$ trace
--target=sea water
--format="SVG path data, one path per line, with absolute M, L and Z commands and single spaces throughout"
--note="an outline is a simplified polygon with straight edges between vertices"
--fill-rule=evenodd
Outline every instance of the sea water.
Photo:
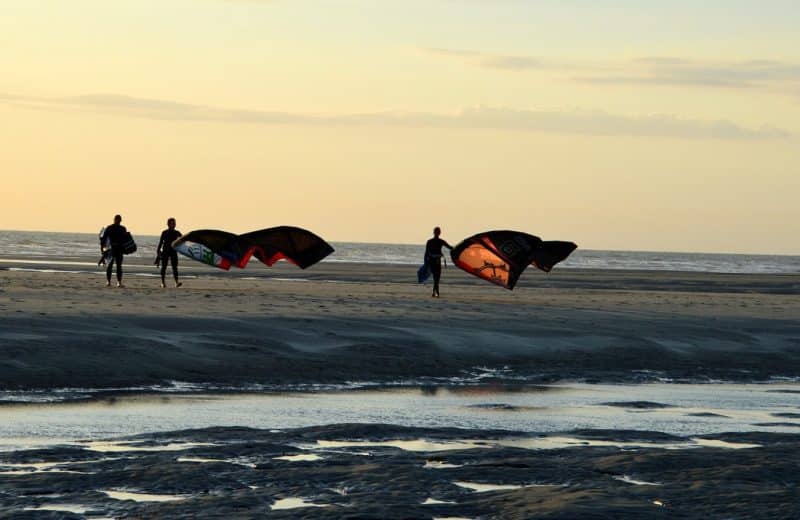
M 729 273 L 800 273 L 800 256 L 663 252 L 586 250 L 579 248 L 566 260 L 558 268 L 683 271 Z M 19 231 L 0 231 L 0 257 L 24 257 L 33 262 L 66 257 L 96 257 L 99 249 L 97 234 L 87 233 L 62 233 Z M 332 242 L 335 252 L 325 262 L 369 263 L 381 264 L 420 265 L 424 249 L 423 244 L 388 244 L 376 243 Z M 139 251 L 134 256 L 154 258 L 158 240 L 156 236 L 136 235 Z

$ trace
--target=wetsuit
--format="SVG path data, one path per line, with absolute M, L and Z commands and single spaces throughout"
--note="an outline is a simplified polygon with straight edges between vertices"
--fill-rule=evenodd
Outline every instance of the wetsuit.
M 126 241 L 127 230 L 122 224 L 112 224 L 106 227 L 100 242 L 104 243 L 109 240 L 111 247 L 111 258 L 108 262 L 106 273 L 108 282 L 110 283 L 112 274 L 112 269 L 115 263 L 117 280 L 120 284 L 122 280 L 122 265 L 123 259 L 122 244 Z
M 167 261 L 171 262 L 173 276 L 177 284 L 178 280 L 178 261 L 177 252 L 172 248 L 172 243 L 183 235 L 175 229 L 167 229 L 162 232 L 157 249 L 159 258 L 161 265 L 161 276 L 162 284 L 165 283 L 165 278 L 167 267 Z
M 441 275 L 442 266 L 441 261 L 443 256 L 442 251 L 442 246 L 452 249 L 452 247 L 447 242 L 440 238 L 435 237 L 428 240 L 426 244 L 425 255 L 425 260 L 433 276 L 434 281 L 433 296 L 439 296 L 439 283 Z

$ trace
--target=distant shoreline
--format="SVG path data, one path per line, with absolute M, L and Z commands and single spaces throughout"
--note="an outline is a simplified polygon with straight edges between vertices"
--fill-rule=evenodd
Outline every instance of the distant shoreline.
M 739 256 L 768 257 L 800 257 L 800 253 L 746 252 L 736 252 L 724 251 L 720 252 L 702 251 L 662 250 L 638 249 L 615 249 L 582 248 L 580 250 L 598 253 L 623 253 L 646 254 L 667 254 L 700 255 Z M 53 231 L 31 230 L 0 229 L 0 236 L 4 233 L 25 234 L 58 235 L 81 236 L 86 237 L 88 242 L 94 243 L 97 237 L 96 233 L 84 231 Z M 340 240 L 336 241 L 329 241 L 333 246 L 347 244 L 369 246 L 398 246 L 424 249 L 424 241 L 419 243 L 396 242 L 365 242 L 353 240 Z M 136 238 L 155 245 L 159 239 L 159 234 L 135 234 Z M 454 246 L 457 240 L 450 236 L 451 242 Z M 0 256 L 5 256 L 1 252 Z
M 587 269 L 592 270 L 648 271 L 757 274 L 762 273 L 800 274 L 800 255 L 779 254 L 713 253 L 691 252 L 603 250 L 586 249 L 579 244 L 579 248 L 557 266 L 557 270 Z M 99 246 L 96 234 L 85 233 L 27 232 L 8 231 L 0 233 L 0 267 L 9 260 L 47 261 L 48 259 L 96 262 Z M 351 264 L 417 266 L 421 265 L 424 248 L 422 244 L 407 244 L 344 242 L 333 241 L 334 253 L 323 260 L 325 264 Z M 155 256 L 158 237 L 134 234 L 139 247 L 137 253 L 126 259 L 128 263 L 149 263 Z M 185 266 L 193 266 L 193 262 L 184 261 Z M 453 245 L 457 238 L 449 237 Z

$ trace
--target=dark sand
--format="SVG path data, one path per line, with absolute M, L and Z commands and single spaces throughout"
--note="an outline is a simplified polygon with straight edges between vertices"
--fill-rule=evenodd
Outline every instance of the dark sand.
M 31 507 L 81 506 L 89 519 L 94 515 L 121 518 L 365 518 L 384 519 L 451 517 L 519 519 L 630 518 L 750 518 L 795 519 L 800 512 L 798 481 L 800 436 L 770 433 L 727 434 L 716 436 L 719 440 L 760 446 L 741 449 L 709 447 L 679 448 L 594 446 L 536 450 L 504 446 L 427 452 L 380 446 L 306 450 L 297 447 L 321 440 L 384 440 L 428 438 L 435 441 L 530 437 L 506 432 L 409 428 L 386 425 L 350 425 L 346 424 L 272 432 L 239 428 L 217 428 L 141 436 L 128 452 L 99 453 L 82 446 L 65 446 L 0 455 L 0 471 L 15 470 L 18 474 L 0 475 L 0 518 L 82 518 L 62 512 L 24 511 Z M 572 433 L 585 439 L 671 444 L 688 441 L 684 438 L 651 432 L 595 431 Z M 141 502 L 114 499 L 103 492 L 111 490 L 181 497 L 173 502 Z M 321 506 L 282 510 L 270 509 L 285 498 L 301 498 Z M 183 441 L 215 444 L 167 451 L 134 451 L 143 446 L 152 448 Z M 456 482 L 523 487 L 480 492 L 460 486 Z M 312 453 L 322 457 L 318 460 L 296 461 L 275 458 Z M 18 465 L 44 462 L 59 462 L 38 472 Z M 423 504 L 430 499 L 448 503 Z
M 539 380 L 638 381 L 650 378 L 756 380 L 779 376 L 800 377 L 800 275 L 738 275 L 656 272 L 584 271 L 562 269 L 549 275 L 530 269 L 513 292 L 490 285 L 453 268 L 445 270 L 441 299 L 429 298 L 430 287 L 414 284 L 414 267 L 323 263 L 304 272 L 286 264 L 270 270 L 259 265 L 231 273 L 182 265 L 187 276 L 181 289 L 159 289 L 154 267 L 133 263 L 127 266 L 126 289 L 106 288 L 104 273 L 89 266 L 50 266 L 54 268 L 90 271 L 45 273 L 9 270 L 16 265 L 3 263 L 0 272 L 0 387 L 7 389 L 67 387 L 123 387 L 179 381 L 236 385 L 360 381 L 393 381 L 413 378 L 455 376 L 475 366 L 504 367 Z

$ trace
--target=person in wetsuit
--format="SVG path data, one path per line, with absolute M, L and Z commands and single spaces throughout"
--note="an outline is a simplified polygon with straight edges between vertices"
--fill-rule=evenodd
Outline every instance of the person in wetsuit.
M 443 254 L 442 253 L 442 246 L 452 250 L 452 247 L 447 242 L 440 238 L 441 230 L 438 226 L 433 229 L 434 236 L 427 241 L 425 251 L 425 261 L 429 268 L 433 276 L 434 282 L 432 297 L 439 297 L 439 283 L 441 275 Z
M 161 287 L 166 288 L 165 279 L 168 260 L 171 264 L 172 272 L 175 282 L 175 287 L 179 287 L 183 284 L 179 282 L 178 265 L 178 259 L 177 252 L 173 249 L 172 244 L 177 239 L 182 236 L 182 233 L 175 229 L 176 225 L 176 218 L 169 218 L 167 221 L 168 228 L 162 232 L 157 249 L 156 265 L 161 265 Z
M 122 245 L 125 241 L 127 236 L 127 231 L 125 227 L 121 225 L 122 217 L 116 214 L 114 218 L 114 223 L 106 227 L 101 238 L 101 243 L 109 242 L 111 247 L 111 256 L 107 263 L 106 275 L 107 279 L 107 287 L 111 286 L 112 267 L 116 264 L 117 287 L 123 287 L 122 280 L 123 275 L 122 266 L 123 258 Z

